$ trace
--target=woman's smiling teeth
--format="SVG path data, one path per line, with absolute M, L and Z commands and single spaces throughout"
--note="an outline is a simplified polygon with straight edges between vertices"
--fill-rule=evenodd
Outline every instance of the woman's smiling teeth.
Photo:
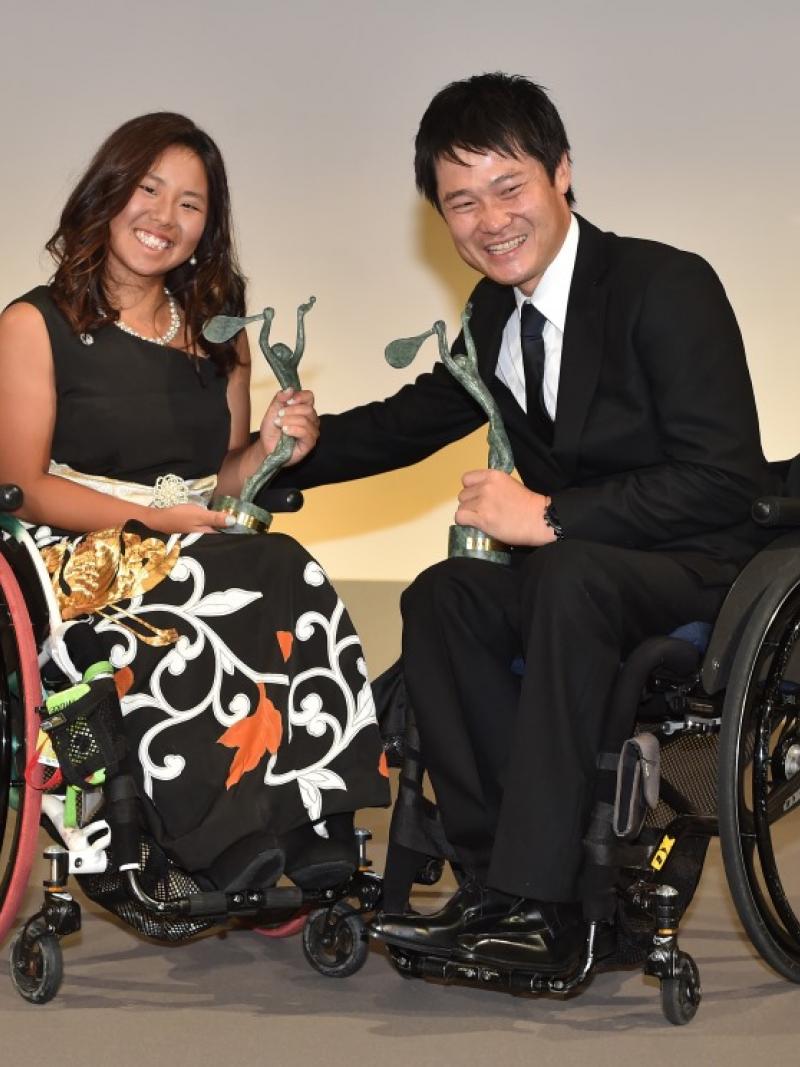
M 513 250 L 523 244 L 526 239 L 526 235 L 522 235 L 505 241 L 487 246 L 487 252 L 493 255 L 503 254 Z
M 139 229 L 134 229 L 134 234 L 138 241 L 150 249 L 162 251 L 172 247 L 173 242 L 157 237 L 153 234 L 147 231 Z

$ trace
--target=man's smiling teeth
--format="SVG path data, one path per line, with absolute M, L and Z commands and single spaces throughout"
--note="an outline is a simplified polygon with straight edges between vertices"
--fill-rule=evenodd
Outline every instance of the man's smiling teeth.
M 136 229 L 133 233 L 139 241 L 147 247 L 154 250 L 165 250 L 171 246 L 172 242 L 157 237 L 147 231 Z
M 526 240 L 526 236 L 523 235 L 518 237 L 512 238 L 504 242 L 487 246 L 487 251 L 491 254 L 502 254 L 512 250 L 518 247 Z

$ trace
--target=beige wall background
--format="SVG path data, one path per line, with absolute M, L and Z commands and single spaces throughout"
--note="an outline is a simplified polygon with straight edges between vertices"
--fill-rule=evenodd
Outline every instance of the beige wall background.
M 250 306 L 278 308 L 273 337 L 293 341 L 295 306 L 313 292 L 319 300 L 308 320 L 309 341 L 301 372 L 323 411 L 335 411 L 388 394 L 433 362 L 432 343 L 407 371 L 392 371 L 382 359 L 387 340 L 422 331 L 441 316 L 454 337 L 460 309 L 476 278 L 452 253 L 442 223 L 414 194 L 411 145 L 419 118 L 432 94 L 450 80 L 490 69 L 525 73 L 549 88 L 571 136 L 579 211 L 605 229 L 658 239 L 701 253 L 717 268 L 737 313 L 749 354 L 767 454 L 773 459 L 799 451 L 798 404 L 800 190 L 800 7 L 795 0 L 673 0 L 669 5 L 641 0 L 573 0 L 568 4 L 514 0 L 492 5 L 453 0 L 226 1 L 83 0 L 19 3 L 2 0 L 0 84 L 2 127 L 0 302 L 5 303 L 50 274 L 43 248 L 69 190 L 102 138 L 122 121 L 148 110 L 167 109 L 187 112 L 219 141 L 229 167 L 242 263 L 250 281 Z M 406 580 L 443 555 L 462 470 L 485 464 L 484 439 L 476 435 L 413 468 L 358 483 L 312 491 L 302 514 L 280 522 L 315 552 L 337 578 Z M 266 367 L 257 369 L 254 417 L 270 396 L 273 385 Z

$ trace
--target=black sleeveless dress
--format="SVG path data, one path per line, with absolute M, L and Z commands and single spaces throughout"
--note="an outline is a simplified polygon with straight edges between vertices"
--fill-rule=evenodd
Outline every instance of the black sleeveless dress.
M 187 872 L 213 871 L 220 858 L 234 850 L 243 863 L 289 831 L 332 815 L 389 802 L 388 782 L 362 650 L 344 606 L 319 565 L 292 539 L 280 534 L 250 536 L 195 534 L 172 537 L 169 573 L 152 588 L 90 617 L 121 682 L 124 725 L 153 835 L 166 854 Z M 19 298 L 40 310 L 49 331 L 55 370 L 57 409 L 51 459 L 85 474 L 150 485 L 167 472 L 190 480 L 217 473 L 227 449 L 230 423 L 225 380 L 208 360 L 193 361 L 179 351 L 129 336 L 112 324 L 77 338 L 55 305 L 45 285 Z M 32 531 L 43 554 L 80 551 L 89 536 L 40 527 Z M 151 642 L 152 633 L 173 635 L 166 643 Z M 131 523 L 140 536 L 164 537 Z

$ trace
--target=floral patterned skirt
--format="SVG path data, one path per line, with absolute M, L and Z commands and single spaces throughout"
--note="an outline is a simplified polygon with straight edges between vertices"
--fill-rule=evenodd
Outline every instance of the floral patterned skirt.
M 125 566 L 103 545 L 101 535 L 65 536 L 42 527 L 33 532 L 61 600 L 64 618 L 89 620 L 115 670 L 132 762 L 156 841 L 177 864 L 190 873 L 207 870 L 229 849 L 257 852 L 277 843 L 287 831 L 336 813 L 389 804 L 388 780 L 361 645 L 343 604 L 318 563 L 288 536 L 189 535 L 165 539 L 134 523 L 115 533 L 126 538 Z M 105 568 L 117 583 L 110 603 L 93 604 L 79 578 L 91 573 L 93 583 Z M 79 594 L 69 611 L 65 589 Z

